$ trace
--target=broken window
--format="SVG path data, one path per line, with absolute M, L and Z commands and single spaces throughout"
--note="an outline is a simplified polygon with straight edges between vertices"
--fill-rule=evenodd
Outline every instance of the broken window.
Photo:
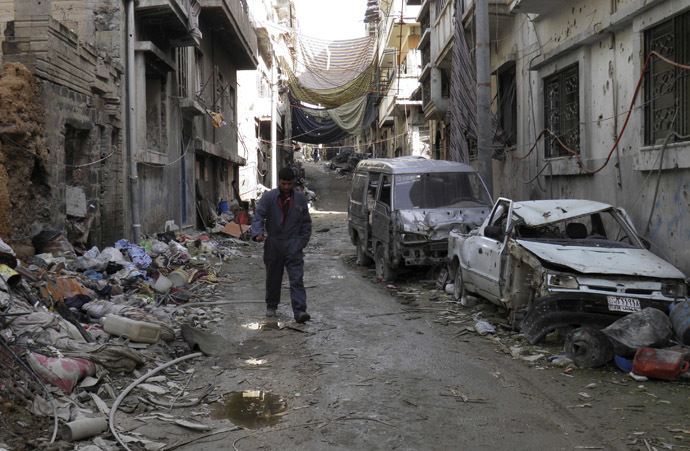
M 690 73 L 686 70 L 670 65 L 659 58 L 652 56 L 645 77 L 645 144 L 650 145 L 658 144 L 666 138 L 668 134 L 673 132 L 685 138 L 671 137 L 670 141 L 688 141 L 690 133 Z M 671 60 L 685 65 L 690 64 L 690 11 L 648 29 L 645 33 L 645 54 L 654 51 Z
M 367 207 L 368 211 L 373 211 L 376 199 L 376 194 L 378 186 L 380 175 L 379 173 L 370 173 L 370 179 L 368 188 L 367 193 Z
M 380 186 L 379 202 L 389 207 L 391 206 L 391 191 L 392 183 L 390 175 L 383 175 L 382 182 Z
M 422 174 L 395 175 L 395 208 L 399 210 L 427 208 L 455 208 L 485 206 L 490 206 L 492 202 L 489 198 L 479 176 L 475 173 L 426 173 Z
M 353 177 L 351 197 L 351 200 L 358 203 L 362 203 L 365 189 L 366 185 L 366 174 L 358 173 Z
M 560 139 L 565 146 L 576 153 L 580 154 L 579 99 L 579 80 L 578 65 L 576 64 L 556 73 L 544 79 L 544 126 Z M 544 134 L 545 158 L 551 158 L 569 155 L 567 151 L 559 144 L 555 137 L 549 134 Z
M 520 223 L 516 228 L 516 236 L 520 239 L 546 241 L 556 244 L 569 245 L 581 245 L 603 247 L 639 247 L 637 240 L 630 229 L 626 226 L 625 222 L 615 210 L 607 210 L 578 217 L 537 226 L 530 226 Z

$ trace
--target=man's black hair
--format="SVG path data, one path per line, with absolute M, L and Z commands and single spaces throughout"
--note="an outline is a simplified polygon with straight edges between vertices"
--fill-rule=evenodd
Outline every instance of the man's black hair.
M 278 176 L 279 180 L 292 181 L 293 181 L 295 177 L 294 172 L 291 167 L 283 167 L 279 172 Z

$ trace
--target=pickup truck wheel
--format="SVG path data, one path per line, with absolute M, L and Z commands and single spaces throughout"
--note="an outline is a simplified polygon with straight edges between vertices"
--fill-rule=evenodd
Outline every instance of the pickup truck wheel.
M 375 263 L 376 273 L 377 277 L 384 281 L 389 281 L 393 279 L 395 275 L 393 268 L 390 267 L 386 261 L 385 256 L 384 249 L 384 245 L 378 245 L 376 249 L 375 256 Z
M 454 300 L 459 302 L 465 294 L 464 280 L 463 282 L 462 271 L 459 265 L 455 272 L 454 283 L 453 296 Z
M 356 240 L 356 264 L 359 266 L 368 266 L 372 264 L 372 260 L 365 252 L 365 246 L 364 242 L 362 242 L 361 238 L 357 237 Z

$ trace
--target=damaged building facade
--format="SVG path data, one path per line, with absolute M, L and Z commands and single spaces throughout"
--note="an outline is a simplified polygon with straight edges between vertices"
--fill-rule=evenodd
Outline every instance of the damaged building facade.
M 238 120 L 239 144 L 240 153 L 244 152 L 246 163 L 240 170 L 239 193 L 242 201 L 250 201 L 256 199 L 264 187 L 272 188 L 273 184 L 272 178 L 273 138 L 272 128 L 275 124 L 275 133 L 277 160 L 275 165 L 277 169 L 285 166 L 293 159 L 292 128 L 288 90 L 278 61 L 281 56 L 290 62 L 293 58 L 288 45 L 285 41 L 285 32 L 297 28 L 296 10 L 292 1 L 248 0 L 249 11 L 256 22 L 256 30 L 259 60 L 256 70 L 239 71 L 238 76 L 239 91 L 238 106 L 240 113 Z
M 671 0 L 558 1 L 514 0 L 489 3 L 493 110 L 503 131 L 513 136 L 515 144 L 494 149 L 493 169 L 495 196 L 505 196 L 515 199 L 590 199 L 623 207 L 628 213 L 639 234 L 651 242 L 652 250 L 665 256 L 685 273 L 690 272 L 690 255 L 685 248 L 690 232 L 690 107 L 687 66 L 690 61 L 690 7 L 687 2 Z M 475 29 L 474 0 L 464 0 L 460 12 L 471 48 Z
M 16 0 L 3 3 L 0 25 L 3 30 L 2 61 L 5 65 L 0 84 L 11 97 L 3 96 L 2 152 L 4 172 L 0 170 L 0 208 L 7 212 L 0 227 L 2 235 L 16 239 L 49 225 L 67 231 L 73 241 L 91 245 L 163 230 L 168 223 L 181 227 L 203 226 L 220 200 L 237 198 L 233 185 L 239 178 L 239 166 L 246 162 L 237 150 L 237 70 L 256 68 L 257 39 L 244 2 L 227 0 L 65 1 Z M 133 23 L 132 70 L 128 78 L 128 19 Z M 135 101 L 128 106 L 128 93 Z M 132 127 L 127 126 L 130 111 Z

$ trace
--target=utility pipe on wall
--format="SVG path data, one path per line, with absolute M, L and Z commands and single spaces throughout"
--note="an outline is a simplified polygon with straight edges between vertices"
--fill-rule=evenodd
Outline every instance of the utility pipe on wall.
M 276 59 L 272 56 L 271 75 L 271 188 L 278 188 L 278 164 L 277 141 L 277 113 L 276 115 L 278 93 Z
M 493 197 L 493 178 L 492 165 L 493 145 L 491 110 L 490 48 L 489 35 L 489 21 L 488 0 L 475 0 L 476 43 L 477 89 L 477 137 L 478 159 L 478 170 L 490 193 Z
M 129 162 L 130 197 L 133 241 L 138 244 L 141 240 L 140 207 L 140 198 L 137 169 L 136 128 L 135 103 L 135 49 L 134 51 L 135 40 L 134 0 L 128 0 L 126 5 L 127 25 L 127 53 L 126 57 L 127 65 L 126 83 L 127 105 L 127 125 L 128 129 L 127 136 L 127 150 Z

